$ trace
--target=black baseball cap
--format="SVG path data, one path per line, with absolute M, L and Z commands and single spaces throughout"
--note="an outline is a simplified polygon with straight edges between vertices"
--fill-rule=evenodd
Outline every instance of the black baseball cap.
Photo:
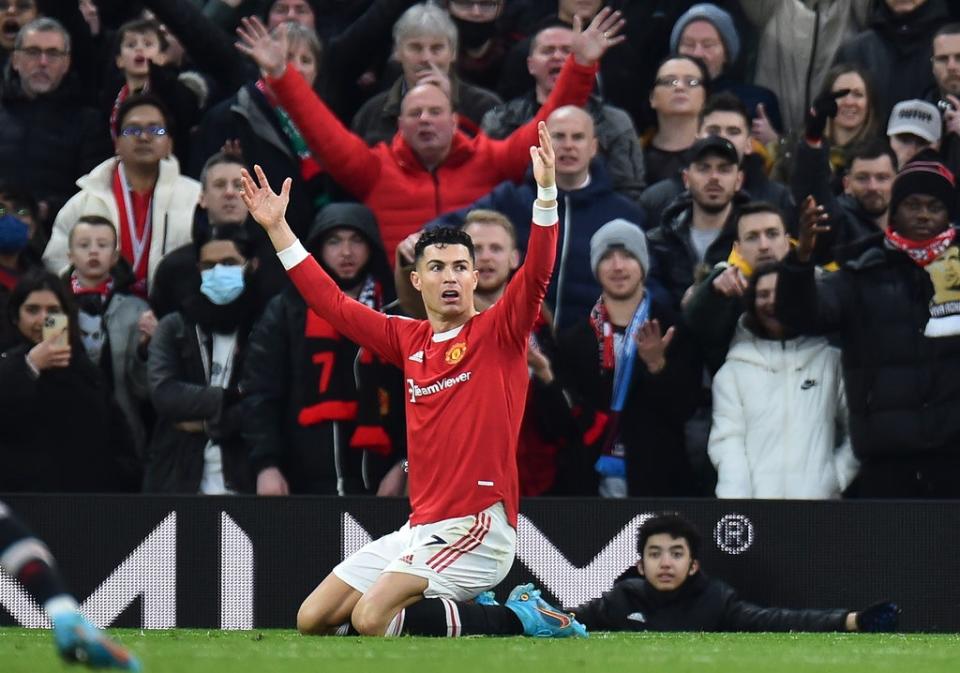
M 740 165 L 739 156 L 736 149 L 730 141 L 718 135 L 710 135 L 706 137 L 698 139 L 687 152 L 687 164 L 700 160 L 706 156 L 711 155 L 718 156 L 728 160 L 735 165 Z

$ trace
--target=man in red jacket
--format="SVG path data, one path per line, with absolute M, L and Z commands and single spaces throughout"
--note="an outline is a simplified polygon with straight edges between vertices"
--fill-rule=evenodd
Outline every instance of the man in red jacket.
M 314 155 L 322 162 L 333 179 L 376 213 L 388 258 L 393 264 L 395 249 L 403 239 L 440 214 L 469 205 L 504 180 L 520 181 L 529 163 L 528 147 L 537 143 L 537 123 L 545 120 L 552 110 L 564 105 L 584 105 L 593 87 L 598 61 L 608 49 L 625 39 L 617 36 L 624 24 L 619 12 L 603 9 L 584 30 L 577 18 L 571 56 L 566 62 L 554 90 L 535 117 L 504 140 L 494 140 L 481 133 L 472 139 L 456 129 L 456 117 L 447 94 L 433 83 L 410 88 L 402 101 L 398 132 L 390 144 L 380 143 L 370 149 L 362 139 L 349 131 L 317 96 L 294 68 L 287 68 L 282 29 L 275 40 L 258 19 L 244 19 L 237 48 L 255 60 L 279 101 L 301 131 Z

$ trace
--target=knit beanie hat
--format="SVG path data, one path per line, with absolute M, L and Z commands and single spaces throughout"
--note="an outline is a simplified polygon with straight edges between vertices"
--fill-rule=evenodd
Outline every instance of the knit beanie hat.
M 895 213 L 901 202 L 907 197 L 914 194 L 922 194 L 936 197 L 947 207 L 952 222 L 956 211 L 957 199 L 955 176 L 936 156 L 934 152 L 922 152 L 913 160 L 907 163 L 897 175 L 893 183 L 889 211 L 891 215 Z
M 649 264 L 649 256 L 645 234 L 637 224 L 624 219 L 619 218 L 608 222 L 595 232 L 590 239 L 590 258 L 591 268 L 596 278 L 599 263 L 608 250 L 613 247 L 621 247 L 634 256 L 639 262 L 645 278 L 648 274 Z
M 701 3 L 693 6 L 682 15 L 675 23 L 670 36 L 670 47 L 671 53 L 676 53 L 681 36 L 687 25 L 695 21 L 702 20 L 711 23 L 717 30 L 724 44 L 726 52 L 726 64 L 730 65 L 736 61 L 740 51 L 740 39 L 730 14 L 724 10 L 711 3 Z

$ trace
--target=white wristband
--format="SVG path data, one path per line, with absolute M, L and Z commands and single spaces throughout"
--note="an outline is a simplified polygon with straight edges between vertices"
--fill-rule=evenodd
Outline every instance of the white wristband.
M 556 185 L 545 187 L 538 185 L 537 194 L 537 199 L 544 202 L 554 201 L 557 199 L 558 191 Z

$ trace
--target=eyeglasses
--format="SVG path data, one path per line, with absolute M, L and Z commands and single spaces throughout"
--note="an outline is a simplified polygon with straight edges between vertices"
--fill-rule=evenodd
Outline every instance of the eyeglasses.
M 0 217 L 11 214 L 21 219 L 32 217 L 32 214 L 30 210 L 24 207 L 19 207 L 11 209 L 8 209 L 4 206 L 0 205 Z
M 31 60 L 39 60 L 42 56 L 46 56 L 47 60 L 52 62 L 59 61 L 69 55 L 69 51 L 53 48 L 44 49 L 37 47 L 23 47 L 15 50 Z
M 121 128 L 120 135 L 124 137 L 134 137 L 139 138 L 144 135 L 152 137 L 162 137 L 167 134 L 167 130 L 165 127 L 157 125 L 153 125 L 145 127 L 132 125 Z
M 699 78 L 691 77 L 678 78 L 676 77 L 663 77 L 655 80 L 655 85 L 660 86 L 677 88 L 682 84 L 688 88 L 694 88 L 702 86 L 703 82 Z
M 0 0 L 0 13 L 4 13 L 8 12 L 12 9 L 17 13 L 23 13 L 35 9 L 35 4 L 34 0 Z
M 454 6 L 461 11 L 468 11 L 472 9 L 477 9 L 482 14 L 491 14 L 496 13 L 502 4 L 496 0 L 450 0 L 450 5 Z

